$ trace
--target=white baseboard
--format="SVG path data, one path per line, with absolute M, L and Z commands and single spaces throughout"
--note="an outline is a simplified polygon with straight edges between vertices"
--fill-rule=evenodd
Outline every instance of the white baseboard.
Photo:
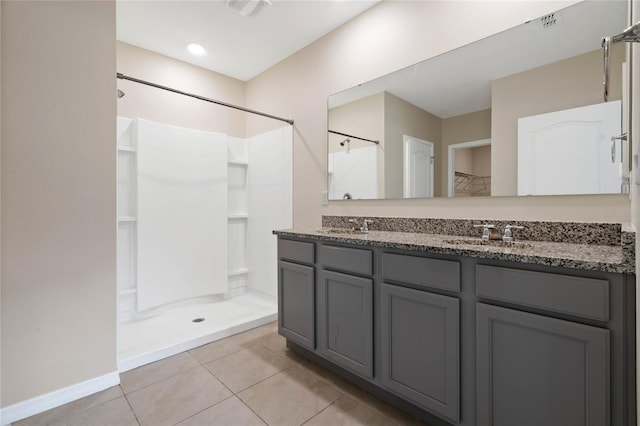
M 103 390 L 121 383 L 118 371 L 114 372 L 101 376 L 64 388 L 27 400 L 0 409 L 0 425 L 4 426 L 16 421 L 38 414 Z

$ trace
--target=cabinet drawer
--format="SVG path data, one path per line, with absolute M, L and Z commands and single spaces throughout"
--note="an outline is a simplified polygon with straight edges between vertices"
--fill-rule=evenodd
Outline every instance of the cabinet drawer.
M 278 239 L 278 254 L 279 258 L 300 262 L 314 264 L 315 253 L 314 244 L 310 242 L 296 241 L 294 240 Z
M 609 318 L 609 282 L 606 280 L 530 271 L 482 265 L 477 265 L 476 270 L 476 292 L 478 296 L 558 313 L 567 314 L 606 322 Z
M 369 250 L 325 245 L 321 245 L 319 252 L 319 261 L 322 266 L 326 268 L 366 275 L 372 275 L 373 269 L 373 261 L 372 252 Z
M 384 253 L 382 257 L 383 279 L 389 280 L 426 287 L 460 292 L 460 262 L 412 256 Z

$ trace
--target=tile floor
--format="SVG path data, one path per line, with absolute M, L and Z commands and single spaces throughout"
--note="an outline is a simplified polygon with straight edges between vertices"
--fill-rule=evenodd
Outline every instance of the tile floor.
M 397 425 L 425 425 L 412 417 L 285 348 L 285 339 L 277 334 L 276 322 L 193 349 L 151 364 L 121 374 L 121 384 L 101 392 L 18 422 L 14 426 L 42 425 L 115 426 L 142 425 L 159 425 L 199 426 L 214 425 L 236 426 L 251 425 L 294 426 L 332 426 L 361 425 L 374 426 Z

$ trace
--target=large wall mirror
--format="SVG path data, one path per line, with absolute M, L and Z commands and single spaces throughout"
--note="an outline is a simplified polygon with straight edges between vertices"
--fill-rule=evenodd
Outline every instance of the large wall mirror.
M 613 46 L 609 102 L 603 103 L 603 66 L 602 37 L 619 33 L 627 26 L 627 1 L 584 1 L 513 28 L 331 96 L 328 100 L 328 187 L 330 200 L 429 197 L 498 196 L 625 193 L 628 189 L 628 144 L 622 139 L 626 84 L 625 71 L 626 49 L 622 42 Z

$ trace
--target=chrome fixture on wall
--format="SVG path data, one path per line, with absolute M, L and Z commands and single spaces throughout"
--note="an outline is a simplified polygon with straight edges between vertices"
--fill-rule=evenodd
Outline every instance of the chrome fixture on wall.
M 348 139 L 348 138 L 339 143 L 341 147 L 344 147 L 346 143 L 346 152 L 347 154 L 350 153 L 350 139 Z
M 609 58 L 609 53 L 612 43 L 623 42 L 630 42 L 628 43 L 640 42 L 640 22 L 638 22 L 622 32 L 613 36 L 603 37 L 601 43 L 604 55 L 604 76 L 603 83 L 604 101 L 607 102 L 609 94 L 609 73 L 610 69 Z

